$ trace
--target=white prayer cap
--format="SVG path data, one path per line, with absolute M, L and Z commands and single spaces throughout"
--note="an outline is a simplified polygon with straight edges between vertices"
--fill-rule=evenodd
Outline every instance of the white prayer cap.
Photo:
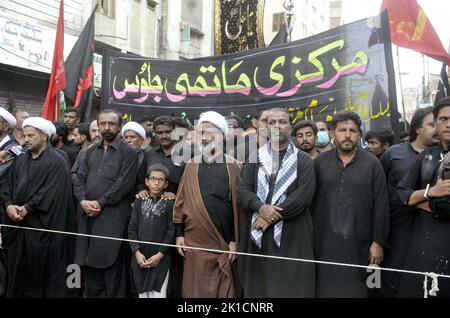
M 28 117 L 23 121 L 22 128 L 24 128 L 28 126 L 35 128 L 39 130 L 43 133 L 49 136 L 49 140 L 50 139 L 53 133 L 56 133 L 56 129 L 53 124 L 49 121 L 43 118 L 39 117 Z
M 0 117 L 1 117 L 6 121 L 7 121 L 10 127 L 11 128 L 15 128 L 16 124 L 16 120 L 14 116 L 9 112 L 5 109 L 1 107 L 0 108 Z
M 220 114 L 214 111 L 206 111 L 200 118 L 198 122 L 198 126 L 200 127 L 200 125 L 204 122 L 208 122 L 212 124 L 218 128 L 223 132 L 224 136 L 227 136 L 228 132 L 228 124 L 225 118 Z
M 137 133 L 144 141 L 146 137 L 146 133 L 144 127 L 138 123 L 133 121 L 130 121 L 125 124 L 122 129 L 121 132 L 123 138 L 125 137 L 125 133 L 130 130 L 136 133 Z
M 49 139 L 52 138 L 50 137 L 56 134 L 57 132 L 56 126 L 50 121 L 48 121 L 48 125 L 51 132 L 51 135 L 50 134 Z

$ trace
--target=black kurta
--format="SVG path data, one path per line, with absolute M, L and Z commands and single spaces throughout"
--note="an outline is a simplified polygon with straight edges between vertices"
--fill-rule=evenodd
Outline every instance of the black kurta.
M 281 238 L 281 245 L 279 249 L 273 244 L 274 226 L 270 226 L 263 234 L 261 250 L 252 242 L 250 231 L 252 226 L 251 221 L 253 213 L 258 211 L 263 204 L 257 195 L 258 164 L 246 164 L 241 173 L 238 188 L 238 199 L 241 206 L 246 210 L 244 223 L 241 229 L 239 252 L 298 258 L 313 259 L 313 227 L 309 207 L 314 194 L 315 182 L 313 163 L 306 153 L 298 151 L 297 180 L 292 183 L 287 190 L 287 198 L 279 206 L 284 209 L 281 213 L 284 221 Z M 246 256 L 238 256 L 239 277 L 244 290 L 244 297 L 314 297 L 315 291 L 315 264 L 291 261 L 268 259 Z
M 37 159 L 32 159 L 30 151 L 17 158 L 10 172 L 5 189 L 5 206 L 12 205 L 25 205 L 28 211 L 27 216 L 21 222 L 14 222 L 8 218 L 9 223 L 21 226 L 66 231 L 73 231 L 74 215 L 70 178 L 70 174 L 63 158 L 49 145 Z M 7 297 L 68 297 L 70 293 L 66 286 L 66 273 L 67 265 L 72 263 L 73 256 L 70 242 L 71 236 L 27 230 L 8 229 L 5 239 L 7 247 L 8 271 L 8 282 Z
M 337 149 L 322 154 L 314 161 L 315 165 L 317 185 L 313 209 L 315 258 L 319 260 L 364 265 L 368 265 L 369 248 L 374 240 L 384 247 L 389 229 L 389 210 L 386 180 L 382 166 L 378 159 L 364 151 L 358 150 L 350 163 L 345 168 L 337 155 Z M 366 276 L 366 270 L 330 265 L 317 265 L 317 297 L 367 297 Z
M 137 152 L 118 137 L 109 148 L 105 151 L 102 143 L 89 147 L 79 168 L 74 186 L 76 198 L 80 201 L 85 200 L 96 200 L 101 207 L 101 213 L 93 218 L 89 217 L 83 212 L 79 219 L 78 232 L 83 233 L 111 237 L 122 238 L 126 236 L 131 209 L 130 197 L 134 188 L 137 166 Z M 84 265 L 99 269 L 103 269 L 113 265 L 119 255 L 121 242 L 104 239 L 91 239 L 84 237 L 77 237 L 76 246 L 76 264 Z
M 229 179 L 226 165 L 222 163 L 208 163 L 204 162 L 199 164 L 198 169 L 198 179 L 201 195 L 206 208 L 211 219 L 219 231 L 226 242 L 234 241 L 234 220 L 232 210 L 232 205 L 230 195 Z
M 212 162 L 213 163 L 201 162 L 198 166 L 198 175 L 197 177 L 199 185 L 201 197 L 209 216 L 226 243 L 230 243 L 231 241 L 235 241 L 234 234 L 234 219 L 232 211 L 232 204 L 230 196 L 230 192 L 228 171 L 226 165 L 222 163 Z M 184 236 L 184 223 L 177 223 L 176 228 L 177 236 Z
M 383 266 L 391 268 L 402 268 L 405 257 L 409 247 L 411 237 L 413 220 L 413 214 L 410 207 L 403 204 L 397 194 L 397 186 L 401 180 L 408 172 L 411 167 L 414 163 L 419 153 L 414 150 L 410 143 L 402 143 L 388 148 L 379 159 L 383 166 L 387 180 L 389 198 L 390 214 L 390 229 L 384 256 Z M 381 271 L 382 281 L 381 289 L 384 296 L 388 297 L 392 297 L 397 293 L 400 275 L 394 272 Z
M 133 209 L 128 230 L 128 239 L 133 240 L 164 243 L 167 244 L 174 244 L 175 238 L 175 231 L 173 221 L 173 201 L 161 200 L 161 198 L 154 198 L 145 202 L 144 206 L 142 200 L 138 199 L 134 202 Z M 135 287 L 138 293 L 155 291 L 160 292 L 171 263 L 171 258 L 170 247 L 136 243 L 132 242 L 130 246 L 133 254 L 131 262 L 131 269 Z M 160 252 L 164 254 L 164 256 L 156 268 L 141 268 L 138 264 L 134 255 L 137 250 L 144 254 L 146 259 Z M 155 205 L 153 213 L 147 209 L 145 205 Z
M 82 161 L 85 156 L 88 149 L 91 145 L 89 147 L 83 148 L 79 151 L 76 159 L 74 164 L 72 165 L 71 169 L 71 173 L 72 181 L 75 182 L 76 177 L 77 173 Z
M 164 165 L 169 171 L 170 175 L 169 180 L 169 184 L 165 191 L 176 194 L 185 166 L 185 164 L 175 164 L 172 160 L 172 155 L 166 156 L 164 152 L 159 144 L 154 144 L 151 149 L 145 152 L 144 160 L 139 169 L 136 182 L 136 192 L 142 191 L 147 189 L 145 182 L 148 167 L 157 163 Z M 183 259 L 174 247 L 172 250 L 172 270 L 170 273 L 168 292 L 168 297 L 175 298 L 181 298 L 181 289 L 183 266 Z
M 413 213 L 414 217 L 414 223 L 411 243 L 404 264 L 404 269 L 425 272 L 433 272 L 439 274 L 450 275 L 449 262 L 450 264 L 450 221 L 442 219 L 436 218 L 430 213 L 417 208 Z M 398 194 L 402 202 L 406 204 L 414 191 L 418 190 L 425 189 L 427 185 L 433 186 L 437 180 L 437 173 L 441 156 L 443 150 L 441 144 L 423 151 L 419 156 L 407 175 L 400 182 L 398 188 Z M 423 283 L 424 277 L 420 275 L 403 274 L 400 282 L 400 286 L 398 294 L 399 297 L 423 297 Z M 450 279 L 439 279 L 439 288 L 438 297 L 450 297 Z M 431 284 L 431 278 L 427 281 Z
M 0 296 L 4 295 L 6 291 L 7 282 L 6 265 L 5 251 L 2 249 L 0 249 Z M 9 172 L 13 164 L 15 159 L 13 158 L 6 162 L 0 164 L 0 194 L 3 192 L 3 188 L 6 183 Z M 12 147 L 16 147 L 20 145 L 14 140 L 13 135 L 11 135 L 0 141 L 1 146 L 0 147 L 0 151 L 6 151 Z M 0 222 L 3 223 L 5 222 L 6 215 L 4 207 L 3 197 L 0 195 Z
M 70 169 L 74 164 L 76 160 L 77 156 L 77 155 L 80 149 L 80 147 L 76 145 L 72 142 L 71 142 L 63 145 L 60 149 L 66 153 L 68 157 L 70 165 Z

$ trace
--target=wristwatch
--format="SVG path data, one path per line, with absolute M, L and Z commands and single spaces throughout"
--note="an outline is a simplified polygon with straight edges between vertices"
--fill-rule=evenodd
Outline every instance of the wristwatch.
M 428 201 L 429 200 L 428 193 L 430 188 L 430 184 L 427 184 L 424 194 L 424 199 L 425 197 Z

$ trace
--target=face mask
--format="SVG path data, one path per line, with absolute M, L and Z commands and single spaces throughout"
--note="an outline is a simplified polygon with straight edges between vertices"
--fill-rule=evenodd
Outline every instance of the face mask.
M 319 131 L 317 134 L 317 140 L 316 145 L 319 147 L 323 147 L 329 144 L 330 140 L 330 138 L 328 132 L 324 131 Z

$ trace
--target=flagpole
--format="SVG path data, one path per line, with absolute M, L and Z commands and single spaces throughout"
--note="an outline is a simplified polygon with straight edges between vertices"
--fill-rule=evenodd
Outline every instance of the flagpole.
M 400 65 L 399 50 L 397 44 L 396 47 L 397 58 L 398 68 L 399 82 L 401 93 L 400 91 L 401 96 L 402 108 L 404 123 L 404 130 L 406 131 L 408 130 L 407 127 L 406 115 L 404 102 L 403 93 L 402 81 L 400 69 Z

